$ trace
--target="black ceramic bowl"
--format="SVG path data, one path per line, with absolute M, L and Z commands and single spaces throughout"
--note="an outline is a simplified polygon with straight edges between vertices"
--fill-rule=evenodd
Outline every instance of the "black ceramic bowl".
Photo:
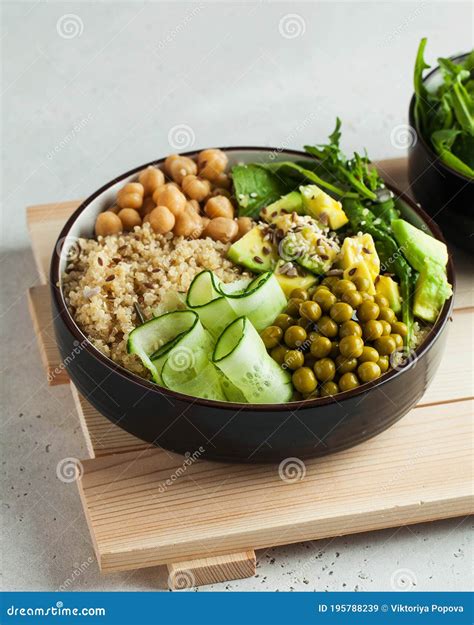
M 61 278 L 71 247 L 78 236 L 92 236 L 96 215 L 113 203 L 118 188 L 135 177 L 145 164 L 106 184 L 84 202 L 69 219 L 59 236 L 51 262 L 51 293 L 56 340 L 70 376 L 82 395 L 101 413 L 118 426 L 146 441 L 180 453 L 191 452 L 204 447 L 206 457 L 218 460 L 252 462 L 278 461 L 290 457 L 306 458 L 329 454 L 360 443 L 383 431 L 403 416 L 419 401 L 438 368 L 446 339 L 447 322 L 453 303 L 448 301 L 426 339 L 403 369 L 390 371 L 380 379 L 334 397 L 287 404 L 246 405 L 198 399 L 159 387 L 125 370 L 100 353 L 85 337 L 67 310 L 61 286 Z M 241 161 L 268 160 L 270 153 L 284 160 L 299 160 L 307 158 L 304 154 L 293 151 L 280 152 L 271 148 L 222 148 L 227 152 L 231 164 Z M 418 226 L 427 224 L 429 217 L 407 197 L 395 191 L 404 217 Z M 436 238 L 443 240 L 442 234 L 433 223 L 428 228 Z M 448 266 L 449 282 L 455 284 L 451 259 Z
M 442 227 L 447 239 L 472 254 L 474 249 L 474 180 L 456 171 L 443 163 L 432 147 L 429 141 L 416 126 L 414 115 L 415 95 L 412 96 L 409 109 L 409 122 L 415 133 L 416 141 L 412 142 L 409 153 L 408 173 L 411 187 L 417 200 L 435 221 Z M 427 75 L 424 81 L 428 88 L 436 88 L 441 78 L 439 66 Z M 460 62 L 466 58 L 468 54 L 453 57 L 453 61 Z

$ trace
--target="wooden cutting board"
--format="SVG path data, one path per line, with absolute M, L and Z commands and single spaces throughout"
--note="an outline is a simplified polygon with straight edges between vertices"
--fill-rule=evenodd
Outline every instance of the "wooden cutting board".
M 458 286 L 447 348 L 438 373 L 419 405 L 389 430 L 359 446 L 331 456 L 298 464 L 300 480 L 281 480 L 282 469 L 277 465 L 237 465 L 190 460 L 149 445 L 107 421 L 71 387 L 90 457 L 77 462 L 81 475 L 78 485 L 99 564 L 103 571 L 116 571 L 168 564 L 170 588 L 179 588 L 250 576 L 255 573 L 255 549 L 469 514 L 474 509 L 471 484 L 473 391 L 471 349 L 465 349 L 474 327 L 473 280 L 466 267 L 457 267 Z M 54 341 L 47 280 L 49 260 L 57 235 L 79 201 L 28 207 L 27 214 L 32 246 L 42 285 L 29 290 L 29 304 L 49 384 L 69 383 Z M 405 159 L 379 162 L 378 166 L 386 178 L 408 192 Z

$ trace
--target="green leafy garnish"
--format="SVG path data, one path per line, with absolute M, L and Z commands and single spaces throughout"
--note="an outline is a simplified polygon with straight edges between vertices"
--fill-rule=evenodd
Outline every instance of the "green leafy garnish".
M 430 67 L 424 60 L 424 53 L 427 39 L 423 38 L 420 43 L 415 63 L 414 76 L 415 100 L 414 116 L 417 128 L 431 144 L 443 163 L 467 177 L 474 178 L 474 49 L 462 63 L 458 63 L 448 58 L 439 58 L 438 61 L 443 80 L 442 84 L 434 90 L 428 90 L 423 81 L 423 72 Z
M 268 205 L 277 200 L 283 195 L 292 190 L 291 183 L 282 179 L 258 164 L 249 164 L 247 165 L 238 165 L 232 168 L 232 175 L 235 193 L 239 208 L 239 214 L 246 216 L 257 216 L 261 208 Z

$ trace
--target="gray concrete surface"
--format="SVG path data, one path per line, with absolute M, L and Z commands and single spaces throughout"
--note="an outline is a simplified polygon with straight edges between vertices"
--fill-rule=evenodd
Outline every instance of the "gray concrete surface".
M 421 35 L 429 36 L 428 59 L 468 49 L 472 42 L 472 5 L 452 2 L 324 3 L 42 2 L 2 2 L 3 111 L 1 296 L 2 380 L 2 581 L 4 589 L 49 590 L 64 587 L 71 590 L 153 590 L 164 587 L 166 575 L 162 568 L 104 576 L 99 573 L 75 485 L 57 480 L 56 464 L 66 456 L 85 457 L 86 451 L 68 387 L 46 387 L 26 303 L 25 290 L 37 281 L 25 225 L 26 204 L 84 197 L 118 173 L 171 151 L 170 142 L 181 147 L 242 144 L 300 147 L 304 143 L 321 141 L 331 130 L 337 113 L 344 121 L 344 146 L 349 150 L 366 146 L 373 158 L 402 156 L 414 54 Z M 392 588 L 426 590 L 466 590 L 470 588 L 471 519 L 451 520 L 272 549 L 258 554 L 258 577 L 209 587 L 205 590 L 388 590 Z

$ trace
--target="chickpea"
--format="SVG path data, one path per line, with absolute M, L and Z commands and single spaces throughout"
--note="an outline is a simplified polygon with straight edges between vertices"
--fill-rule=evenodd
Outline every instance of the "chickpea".
M 129 208 L 133 209 L 138 210 L 142 207 L 143 201 L 143 193 L 126 191 L 124 186 L 124 189 L 120 190 L 117 195 L 117 205 L 121 208 Z
M 205 230 L 210 222 L 211 220 L 207 217 L 205 216 L 201 216 L 202 226 L 203 224 L 203 230 Z
M 180 158 L 178 154 L 170 154 L 165 160 L 164 165 L 164 169 L 166 174 L 171 177 L 171 166 L 174 161 L 179 158 Z
M 184 210 L 175 214 L 175 224 L 173 232 L 177 236 L 181 236 L 194 239 L 199 238 L 203 229 L 202 221 L 199 215 L 192 209 L 187 206 Z
M 216 149 L 207 149 L 199 153 L 198 158 L 198 164 L 201 176 L 211 181 L 218 180 L 220 175 L 225 171 L 228 163 L 228 159 L 226 154 L 220 150 Z
M 224 196 L 216 196 L 208 200 L 205 205 L 204 210 L 207 216 L 213 219 L 217 217 L 222 217 L 232 219 L 234 216 L 234 209 L 232 204 L 228 198 Z
M 217 176 L 213 180 L 214 184 L 219 188 L 227 190 L 230 189 L 231 185 L 231 179 L 229 175 L 223 172 Z
M 161 234 L 165 234 L 169 232 L 174 228 L 175 224 L 175 216 L 167 207 L 163 206 L 157 206 L 149 215 L 149 222 L 154 232 Z
M 237 222 L 238 230 L 237 239 L 239 239 L 252 229 L 253 225 L 252 219 L 249 217 L 238 217 Z
M 144 189 L 143 185 L 139 182 L 131 182 L 126 184 L 125 184 L 123 188 L 119 190 L 118 194 L 123 193 L 137 193 L 141 195 L 142 197 L 144 194 Z
M 186 205 L 186 197 L 174 184 L 167 184 L 154 191 L 153 199 L 158 205 L 165 206 L 173 213 L 175 217 L 185 209 Z
M 153 166 L 149 166 L 139 174 L 139 182 L 143 185 L 145 195 L 153 195 L 157 188 L 162 187 L 165 183 L 165 178 L 163 172 L 159 169 Z
M 224 217 L 217 217 L 210 220 L 204 232 L 204 236 L 208 236 L 214 240 L 220 241 L 224 243 L 227 243 L 234 240 L 238 232 L 238 227 L 236 222 L 232 219 Z
M 118 233 L 122 231 L 122 223 L 118 216 L 114 212 L 110 211 L 106 211 L 99 214 L 96 220 L 95 227 L 95 232 L 97 236 L 106 236 Z
M 186 202 L 186 207 L 192 210 L 198 214 L 200 213 L 200 206 L 198 201 L 196 200 L 190 200 Z
M 185 194 L 190 198 L 198 201 L 202 201 L 210 194 L 211 190 L 211 185 L 208 180 L 199 178 L 196 175 L 190 174 L 183 178 L 182 183 L 182 188 Z
M 188 157 L 182 156 L 177 157 L 179 158 L 174 159 L 171 163 L 169 167 L 169 172 L 170 176 L 176 183 L 181 184 L 184 178 L 189 175 L 197 175 L 197 166 L 195 162 Z
M 214 197 L 220 195 L 222 195 L 226 197 L 231 198 L 231 194 L 229 190 L 221 187 L 220 187 L 215 186 L 211 191 L 210 197 Z
M 148 214 L 155 208 L 156 208 L 156 205 L 152 197 L 148 196 L 149 197 L 145 197 L 141 208 L 139 212 L 142 217 L 142 218 Z
M 132 208 L 123 208 L 118 214 L 118 216 L 121 221 L 123 225 L 123 229 L 130 231 L 136 226 L 140 226 L 142 222 L 141 218 L 138 212 Z

